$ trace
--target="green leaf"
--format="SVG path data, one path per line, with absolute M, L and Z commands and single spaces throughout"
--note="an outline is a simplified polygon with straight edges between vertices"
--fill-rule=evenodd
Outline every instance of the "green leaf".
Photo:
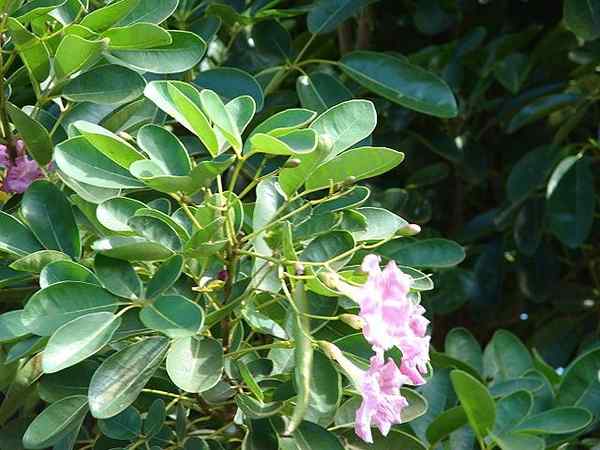
M 208 89 L 213 91 L 220 95 L 225 103 L 237 97 L 244 95 L 250 95 L 254 100 L 258 111 L 262 110 L 264 103 L 264 96 L 263 91 L 260 85 L 253 76 L 246 72 L 236 68 L 230 67 L 218 67 L 218 68 L 202 71 L 194 81 L 195 84 L 202 89 Z
M 84 17 L 80 24 L 96 32 L 101 32 L 113 27 L 125 26 L 141 22 L 146 22 L 155 24 L 159 24 L 171 16 L 178 4 L 177 0 L 153 0 L 149 1 L 127 0 L 120 0 L 95 10 Z
M 117 164 L 126 169 L 128 169 L 134 161 L 144 160 L 144 155 L 126 141 L 120 137 L 102 127 L 86 121 L 76 121 L 70 124 L 69 129 L 76 132 L 84 137 L 98 150 Z
M 212 181 L 219 175 L 226 171 L 233 163 L 236 159 L 235 155 L 222 154 L 211 160 L 200 161 L 192 170 L 190 176 L 192 179 L 194 186 L 209 186 Z
M 204 313 L 200 306 L 184 297 L 179 295 L 162 295 L 146 306 L 140 312 L 140 318 L 143 324 L 149 328 L 163 333 L 172 339 L 194 336 L 201 330 L 204 322 Z
M 101 36 L 108 39 L 108 46 L 109 50 L 121 50 L 136 49 L 136 50 L 169 45 L 172 43 L 172 38 L 168 31 L 161 27 L 150 23 L 138 23 L 122 27 L 113 27 L 105 31 Z
M 296 82 L 296 90 L 302 106 L 306 108 L 320 113 L 335 105 L 352 99 L 353 95 L 337 78 L 324 72 L 318 72 L 307 75 L 303 75 L 299 76 Z
M 330 159 L 361 141 L 371 135 L 376 126 L 377 120 L 377 114 L 375 109 L 373 103 L 367 100 L 350 100 L 334 106 L 324 112 L 317 117 L 311 125 L 310 128 L 314 129 L 320 137 L 326 136 L 331 142 L 331 148 L 329 154 L 325 155 L 326 159 Z
M 224 103 L 216 93 L 207 89 L 203 89 L 200 93 L 200 101 L 203 110 L 209 118 L 232 146 L 237 153 L 241 152 L 242 144 L 240 133 L 236 123 L 227 110 Z
M 293 434 L 295 440 L 299 450 L 344 450 L 336 435 L 330 432 L 318 425 L 304 420 L 299 426 Z
M 169 340 L 163 337 L 151 337 L 131 345 L 112 355 L 103 362 L 94 374 L 91 380 L 88 393 L 90 411 L 95 418 L 104 419 L 112 417 L 123 411 L 134 402 L 161 363 L 168 348 Z
M 594 213 L 596 205 L 594 183 L 594 178 L 591 168 L 591 161 L 584 157 L 573 164 L 560 179 L 547 201 L 547 215 L 549 228 L 559 239 L 562 243 L 571 248 L 576 248 L 583 244 L 590 234 L 594 220 Z
M 81 254 L 81 247 L 79 230 L 76 224 L 71 206 L 66 197 L 54 184 L 44 180 L 39 180 L 32 183 L 23 197 L 22 206 L 22 214 L 36 237 L 46 248 L 60 251 L 74 258 L 79 258 Z
M 459 370 L 455 370 L 450 373 L 451 380 L 457 395 L 463 407 L 470 424 L 481 441 L 487 436 L 494 426 L 496 415 L 496 408 L 493 399 L 484 385 L 476 379 L 465 372 Z
M 182 256 L 178 255 L 174 255 L 163 262 L 152 278 L 149 280 L 146 290 L 146 298 L 154 298 L 171 288 L 179 278 L 182 272 L 184 264 L 184 260 Z
M 8 102 L 6 105 L 6 109 L 12 121 L 26 145 L 27 151 L 40 166 L 44 166 L 52 160 L 53 145 L 48 132 L 44 126 L 12 103 Z
M 179 251 L 182 247 L 181 240 L 177 233 L 169 224 L 158 218 L 150 216 L 136 215 L 128 220 L 128 225 L 135 231 L 150 241 L 155 242 L 172 251 Z
M 497 443 L 501 450 L 542 450 L 546 447 L 543 439 L 525 434 L 513 433 L 501 436 L 493 436 L 494 441 Z
M 565 0 L 563 14 L 566 27 L 574 33 L 580 38 L 586 40 L 593 40 L 600 37 L 600 3 L 596 0 Z
M 600 405 L 597 400 L 600 395 L 600 381 L 598 377 L 600 370 L 600 349 L 595 349 L 581 355 L 572 362 L 564 373 L 561 383 L 558 390 L 556 401 L 557 406 L 573 406 L 586 408 L 596 416 L 600 414 Z
M 130 218 L 134 216 L 136 211 L 142 209 L 147 208 L 147 205 L 137 200 L 124 197 L 114 197 L 103 202 L 98 206 L 96 212 L 97 218 L 101 224 L 110 230 L 120 232 L 134 231 L 127 223 Z
M 73 34 L 67 34 L 61 41 L 58 47 L 53 61 L 55 73 L 58 80 L 64 80 L 76 72 L 90 67 L 100 58 L 101 54 L 106 47 L 107 42 L 103 40 L 92 41 Z
M 45 266 L 52 262 L 69 260 L 69 257 L 65 254 L 61 252 L 53 250 L 42 250 L 22 257 L 11 263 L 9 267 L 14 270 L 35 273 L 40 273 Z
M 263 403 L 247 395 L 239 394 L 234 398 L 237 405 L 244 413 L 244 415 L 252 419 L 261 419 L 275 415 L 281 410 L 284 405 L 284 402 L 277 402 Z
M 200 37 L 193 33 L 185 31 L 169 31 L 171 39 L 171 43 L 163 46 L 143 49 L 123 49 L 119 50 L 111 49 L 110 55 L 131 68 L 136 70 L 160 74 L 172 74 L 184 72 L 192 68 L 199 63 L 206 51 L 207 45 Z
M 77 395 L 62 399 L 50 405 L 35 418 L 31 423 L 23 436 L 23 446 L 29 449 L 43 449 L 55 444 L 68 434 L 76 427 L 78 427 L 88 411 L 88 402 L 85 396 Z
M 456 265 L 463 261 L 465 257 L 465 252 L 462 246 L 453 241 L 436 238 L 431 239 L 419 240 L 398 239 L 384 245 L 378 249 L 378 253 L 395 260 L 399 264 L 414 267 L 429 267 L 433 268 L 442 267 L 451 267 Z
M 151 436 L 157 433 L 161 428 L 166 418 L 166 407 L 165 402 L 161 399 L 156 399 L 152 404 L 149 409 L 143 425 L 143 431 L 146 436 Z
M 493 433 L 499 435 L 510 432 L 527 416 L 530 414 L 533 408 L 533 397 L 531 393 L 522 390 L 518 390 L 500 399 L 496 405 L 496 420 Z
M 308 178 L 306 182 L 307 189 L 313 190 L 321 188 L 327 188 L 332 184 L 336 184 L 347 180 L 351 177 L 356 180 L 360 180 L 374 177 L 387 172 L 402 162 L 404 158 L 404 154 L 388 148 L 382 147 L 361 147 L 349 150 L 319 166 Z
M 510 134 L 515 132 L 527 125 L 545 117 L 556 111 L 566 108 L 574 104 L 581 99 L 578 95 L 571 93 L 561 93 L 557 94 L 553 94 L 537 98 L 519 109 L 517 113 L 511 118 L 507 126 L 507 132 Z
M 170 378 L 179 388 L 185 391 L 194 393 L 206 391 L 216 385 L 221 377 L 223 369 L 223 349 L 219 342 L 209 337 L 188 337 L 175 340 L 171 345 L 167 357 L 166 367 Z
M 305 154 L 314 151 L 317 145 L 317 141 L 318 137 L 314 131 L 309 129 L 295 130 L 279 137 L 275 137 L 268 134 L 260 133 L 254 133 L 250 139 L 250 150 L 247 154 L 262 153 L 277 155 L 290 155 Z
M 148 240 L 142 237 L 133 236 L 129 237 L 125 237 L 115 236 L 117 237 L 106 238 L 95 241 L 92 245 L 92 249 L 111 257 L 128 261 L 157 261 L 166 259 L 173 255 L 173 252 L 166 247 L 159 243 Z
M 347 438 L 348 444 L 352 447 L 346 447 L 358 450 L 389 450 L 394 449 L 427 450 L 428 448 L 425 444 L 415 437 L 407 432 L 401 431 L 393 428 L 386 438 L 375 432 L 373 437 L 374 441 L 372 445 L 364 442 L 357 435 L 351 435 Z M 324 450 L 328 447 L 315 447 L 310 450 Z
M 445 353 L 454 358 L 460 360 L 469 365 L 479 373 L 483 372 L 483 363 L 482 350 L 480 344 L 466 328 L 454 328 L 447 333 L 445 340 Z
M 517 431 L 534 434 L 559 434 L 574 433 L 583 429 L 592 422 L 593 416 L 587 409 L 574 407 L 565 407 L 548 410 L 525 418 L 517 427 Z
M 7 21 L 8 29 L 15 45 L 24 64 L 34 80 L 40 83 L 47 79 L 50 69 L 50 53 L 44 42 L 34 34 L 28 31 L 26 27 L 13 17 L 8 17 Z
M 21 318 L 23 310 L 14 310 L 0 314 L 0 343 L 9 343 L 23 337 L 29 335 L 29 331 L 23 324 Z
M 311 393 L 311 379 L 313 372 L 314 351 L 312 346 L 310 330 L 310 319 L 305 315 L 308 311 L 308 302 L 303 281 L 298 281 L 295 287 L 294 294 L 294 302 L 296 306 L 294 310 L 293 323 L 293 333 L 295 346 L 294 355 L 295 362 L 294 377 L 297 392 L 296 401 L 291 419 L 287 426 L 286 433 L 288 435 L 294 432 L 305 418 L 310 407 Z
M 346 55 L 341 60 L 341 68 L 349 77 L 369 90 L 405 107 L 424 113 L 443 118 L 457 117 L 458 109 L 455 97 L 446 82 L 433 73 L 410 63 L 405 59 L 401 59 L 387 54 L 363 51 L 357 51 Z
M 319 262 L 325 262 L 337 257 L 348 252 L 354 248 L 355 244 L 353 237 L 349 232 L 343 231 L 331 231 L 329 233 L 319 236 L 310 242 L 305 248 L 300 255 L 300 259 L 304 261 Z M 344 261 L 342 261 L 338 258 L 333 266 L 343 266 Z
M 96 353 L 109 343 L 113 335 L 121 324 L 121 318 L 109 312 L 98 312 L 79 317 L 58 328 L 50 338 L 42 354 L 42 368 L 45 373 L 54 373 L 74 365 L 88 358 Z
M 307 17 L 307 23 L 309 31 L 315 34 L 332 32 L 343 22 L 347 19 L 357 14 L 373 0 L 319 0 L 312 5 Z
M 140 414 L 136 408 L 131 406 L 126 409 L 117 415 L 107 419 L 102 419 L 98 421 L 98 425 L 102 433 L 109 438 L 118 440 L 131 441 L 136 439 L 141 432 L 142 426 L 142 420 Z
M 108 188 L 115 188 L 119 189 L 128 188 L 138 188 L 143 187 L 143 184 L 131 175 L 130 172 L 114 162 L 97 149 L 84 136 L 76 136 L 61 143 L 55 147 L 55 160 L 61 171 L 78 181 L 94 186 Z
M 533 367 L 533 362 L 528 350 L 520 340 L 513 334 L 505 330 L 498 330 L 485 348 L 483 359 L 484 369 L 483 374 L 485 379 L 490 379 L 496 382 L 520 377 L 529 369 Z
M 92 284 L 76 281 L 64 281 L 49 286 L 35 293 L 25 306 L 22 318 L 23 324 L 33 333 L 43 336 L 49 336 L 63 325 L 72 320 L 85 315 L 98 312 L 114 312 L 118 304 L 118 298 L 109 293 L 99 286 Z
M 365 217 L 367 226 L 364 230 L 353 232 L 353 235 L 356 241 L 362 241 L 381 240 L 391 238 L 401 229 L 409 225 L 404 219 L 385 209 L 372 207 L 363 207 L 354 210 Z
M 20 257 L 44 249 L 29 228 L 7 213 L 0 211 L 0 250 L 5 251 Z
M 65 0 L 33 0 L 21 6 L 11 14 L 25 24 L 39 17 L 47 14 L 65 3 Z
M 149 124 L 139 129 L 137 137 L 138 145 L 150 156 L 151 160 L 159 165 L 163 170 L 165 174 L 177 176 L 183 176 L 188 175 L 191 169 L 191 164 L 189 156 L 185 148 L 178 138 L 168 130 L 153 124 Z
M 125 261 L 109 257 L 101 254 L 96 254 L 94 261 L 94 266 L 96 274 L 101 283 L 108 291 L 117 296 L 132 300 L 141 298 L 143 289 L 142 282 L 132 265 Z
M 556 163 L 559 155 L 559 149 L 554 146 L 543 146 L 528 152 L 514 165 L 507 181 L 507 190 L 508 198 L 513 202 L 521 201 L 544 183 L 551 170 Z
M 148 84 L 143 94 L 151 100 L 162 110 L 178 121 L 179 123 L 192 132 L 201 140 L 213 157 L 217 155 L 219 149 L 217 138 L 208 120 L 202 111 L 199 92 L 190 85 L 182 82 L 170 81 L 153 81 Z
M 353 187 L 342 195 L 334 199 L 326 201 L 317 205 L 313 210 L 314 215 L 326 214 L 326 213 L 339 211 L 360 206 L 369 198 L 370 192 L 369 188 L 360 185 Z
M 85 267 L 79 264 L 69 260 L 59 260 L 48 264 L 41 270 L 39 282 L 41 288 L 45 288 L 51 285 L 64 281 L 78 281 L 100 285 L 100 283 L 95 274 Z
M 467 424 L 468 419 L 462 406 L 458 406 L 445 410 L 434 418 L 427 428 L 426 433 L 427 440 L 433 448 L 436 444 L 444 439 L 452 433 Z
M 254 129 L 250 135 L 251 136 L 257 133 L 265 133 L 276 137 L 279 136 L 284 135 L 293 130 L 305 127 L 307 125 L 315 118 L 316 114 L 315 112 L 307 109 L 296 108 L 292 109 L 288 109 L 272 115 Z
M 136 99 L 142 95 L 145 85 L 145 81 L 138 73 L 123 66 L 110 64 L 95 67 L 70 81 L 63 90 L 63 96 L 69 100 L 76 102 L 91 102 L 97 104 L 113 105 L 127 103 Z

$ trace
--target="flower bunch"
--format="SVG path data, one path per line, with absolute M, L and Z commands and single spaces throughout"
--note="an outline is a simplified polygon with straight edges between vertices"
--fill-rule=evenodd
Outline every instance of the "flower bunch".
M 412 282 L 412 278 L 400 270 L 393 260 L 381 271 L 379 257 L 371 254 L 365 257 L 361 269 L 369 275 L 366 283 L 360 287 L 354 286 L 337 279 L 335 285 L 340 292 L 357 302 L 360 308 L 360 316 L 363 322 L 363 332 L 366 339 L 372 346 L 375 354 L 370 361 L 370 366 L 367 371 L 362 371 L 354 366 L 339 353 L 334 356 L 353 381 L 363 397 L 362 403 L 356 414 L 355 428 L 357 435 L 367 442 L 372 442 L 371 424 L 376 425 L 384 436 L 388 433 L 392 425 L 401 422 L 401 410 L 409 404 L 400 393 L 400 387 L 404 384 L 420 385 L 426 382 L 422 375 L 427 371 L 430 337 L 426 333 L 429 322 L 423 315 L 425 310 L 422 306 L 413 302 L 408 296 Z M 400 367 L 389 357 L 386 363 L 384 353 L 395 346 L 402 351 L 402 361 Z
M 25 192 L 31 183 L 42 176 L 43 174 L 38 164 L 28 156 L 25 150 L 25 143 L 20 139 L 15 142 L 16 156 L 12 158 L 6 145 L 0 144 L 0 165 L 5 168 L 5 175 L 2 185 L 0 189 L 5 192 L 10 193 L 21 193 Z

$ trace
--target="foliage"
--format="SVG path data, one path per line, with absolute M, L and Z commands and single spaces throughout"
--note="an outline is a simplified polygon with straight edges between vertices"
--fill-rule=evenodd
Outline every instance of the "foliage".
M 598 23 L 600 2 L 571 0 L 543 6 L 498 0 L 483 5 L 470 0 L 368 1 L 362 0 L 270 1 L 119 0 L 108 3 L 73 0 L 0 0 L 0 140 L 16 169 L 19 142 L 40 168 L 30 176 L 37 178 L 22 195 L 5 184 L 0 215 L 0 396 L 0 449 L 22 448 L 320 450 L 351 449 L 499 449 L 594 448 L 599 408 L 597 302 L 600 291 L 597 239 L 597 169 Z M 366 366 L 372 351 L 356 326 L 358 306 L 335 290 L 332 273 L 357 284 L 365 281 L 358 264 L 368 252 L 396 261 L 413 280 L 411 299 L 426 306 L 432 324 L 434 348 L 427 385 L 401 390 L 409 402 L 401 423 L 369 446 L 351 431 L 360 397 L 324 349 L 333 342 L 360 367 Z

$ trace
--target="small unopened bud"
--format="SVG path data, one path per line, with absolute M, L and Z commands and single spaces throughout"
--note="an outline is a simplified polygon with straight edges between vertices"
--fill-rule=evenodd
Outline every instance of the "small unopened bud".
M 301 163 L 300 159 L 296 158 L 291 158 L 287 160 L 283 167 L 286 168 L 293 168 L 298 167 Z
M 339 316 L 340 320 L 356 330 L 360 330 L 364 327 L 364 323 L 363 319 L 359 316 L 352 314 L 343 314 Z
M 398 233 L 403 236 L 413 236 L 421 232 L 421 227 L 417 224 L 409 224 L 407 225 L 401 229 L 400 229 Z
M 328 358 L 332 360 L 337 361 L 344 357 L 340 349 L 335 345 L 327 341 L 319 340 L 318 344 L 321 349 Z
M 219 271 L 219 273 L 217 275 L 217 279 L 223 281 L 227 281 L 228 277 L 228 271 L 226 269 Z
M 327 287 L 334 289 L 336 288 L 338 282 L 339 276 L 334 273 L 328 272 L 324 274 L 320 276 L 320 277 Z
M 117 135 L 127 141 L 134 141 L 133 137 L 129 134 L 123 131 L 121 131 L 117 133 Z
M 294 266 L 295 271 L 296 275 L 304 275 L 304 267 L 301 263 L 297 262 L 296 262 Z
M 344 180 L 342 186 L 345 187 L 351 186 L 355 184 L 357 180 L 358 179 L 354 176 L 350 176 Z
M 326 134 L 322 135 L 320 135 L 318 139 L 318 149 L 321 151 L 325 152 L 329 152 L 333 147 L 334 142 L 330 136 Z

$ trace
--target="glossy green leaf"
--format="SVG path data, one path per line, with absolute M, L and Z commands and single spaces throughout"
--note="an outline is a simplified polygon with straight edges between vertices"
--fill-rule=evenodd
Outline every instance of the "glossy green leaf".
M 143 127 L 138 131 L 137 140 L 139 146 L 150 156 L 151 160 L 159 165 L 163 170 L 165 174 L 177 176 L 183 176 L 188 175 L 191 169 L 191 163 L 188 154 L 183 145 L 175 135 L 163 128 L 155 125 L 150 124 Z
M 121 326 L 121 318 L 109 312 L 98 312 L 82 316 L 64 324 L 53 333 L 42 355 L 42 368 L 45 373 L 54 373 L 74 365 L 90 357 L 107 345 L 115 332 Z
M 354 210 L 365 217 L 367 226 L 364 230 L 353 232 L 354 238 L 358 241 L 381 240 L 391 238 L 401 229 L 409 225 L 404 219 L 385 209 L 372 207 L 364 207 Z
M 26 27 L 13 17 L 7 18 L 7 25 L 15 45 L 20 54 L 22 60 L 33 79 L 40 83 L 44 81 L 48 77 L 50 70 L 50 53 L 44 42 L 34 34 L 28 31 Z
M 7 213 L 0 211 L 0 250 L 5 251 L 17 256 L 24 256 L 30 253 L 44 249 L 29 228 Z
M 112 355 L 104 361 L 94 374 L 91 380 L 88 393 L 90 411 L 95 418 L 102 419 L 113 417 L 124 410 L 133 403 L 154 373 L 162 362 L 168 347 L 169 339 L 161 337 L 151 337 L 131 345 Z
M 483 374 L 485 378 L 490 379 L 496 382 L 520 377 L 529 369 L 533 366 L 532 358 L 524 344 L 515 336 L 511 333 L 505 330 L 499 330 L 494 335 L 488 344 L 485 349 L 483 358 L 484 370 Z
M 136 72 L 120 65 L 110 64 L 95 67 L 70 81 L 63 90 L 63 96 L 71 101 L 80 102 L 91 102 L 97 104 L 106 104 L 110 105 L 126 103 L 136 99 L 142 95 L 145 85 L 144 79 Z
M 547 204 L 548 225 L 551 231 L 566 245 L 571 248 L 579 247 L 587 238 L 591 232 L 594 219 L 594 213 L 596 205 L 595 196 L 594 180 L 590 160 L 583 158 L 574 163 L 560 179 L 549 198 Z
M 11 269 L 21 271 L 33 273 L 40 273 L 45 266 L 53 262 L 69 260 L 69 257 L 65 254 L 61 252 L 53 250 L 42 250 L 22 257 L 13 262 L 9 266 Z
M 74 258 L 79 258 L 81 254 L 81 246 L 79 233 L 71 206 L 63 192 L 50 182 L 42 180 L 38 180 L 31 185 L 23 197 L 22 206 L 22 214 L 36 237 L 46 248 L 60 251 Z
M 171 338 L 182 338 L 196 335 L 201 329 L 204 322 L 204 312 L 197 304 L 179 295 L 162 295 L 157 298 L 150 304 L 144 307 L 140 312 L 140 319 L 148 328 L 159 331 Z
M 109 50 L 114 50 L 143 49 L 168 45 L 172 43 L 172 38 L 168 31 L 161 27 L 150 23 L 136 23 L 131 25 L 120 27 L 113 27 L 105 31 L 101 36 L 108 39 L 108 46 Z
M 27 336 L 29 333 L 28 329 L 23 324 L 21 318 L 23 310 L 14 310 L 0 314 L 0 343 L 9 343 L 23 337 Z
M 533 407 L 533 397 L 531 393 L 523 390 L 518 390 L 498 400 L 496 404 L 496 419 L 493 432 L 498 435 L 500 435 L 511 431 L 529 415 Z
M 173 252 L 159 242 L 153 242 L 142 237 L 133 236 L 129 237 L 122 237 L 118 236 L 116 237 L 106 238 L 95 241 L 92 245 L 93 249 L 106 255 L 114 258 L 123 259 L 127 261 L 154 261 L 166 259 L 173 255 Z
M 293 435 L 299 450 L 343 450 L 344 448 L 341 444 L 336 435 L 330 432 L 318 425 L 307 421 L 303 421 L 296 430 Z
M 154 298 L 171 288 L 180 276 L 182 272 L 184 264 L 184 260 L 182 256 L 178 255 L 174 255 L 163 262 L 148 283 L 146 290 L 146 298 Z
M 296 82 L 296 90 L 302 106 L 306 108 L 320 113 L 335 105 L 352 99 L 353 95 L 337 78 L 324 72 L 318 72 L 307 75 L 303 75 L 299 76 Z
M 117 296 L 132 300 L 141 298 L 143 288 L 142 283 L 133 266 L 127 262 L 122 260 L 109 257 L 101 254 L 96 254 L 94 261 L 94 266 L 97 277 L 106 290 Z
M 260 133 L 254 133 L 250 139 L 250 150 L 248 154 L 259 153 L 263 153 L 277 155 L 290 155 L 305 154 L 314 151 L 317 145 L 317 141 L 318 137 L 314 131 L 309 129 L 295 130 L 279 137 L 275 137 L 268 134 Z
M 107 419 L 102 419 L 98 421 L 98 426 L 104 435 L 112 439 L 127 441 L 135 440 L 141 432 L 142 424 L 142 420 L 140 414 L 136 408 L 131 406 L 126 409 L 117 415 Z
M 171 74 L 183 72 L 190 69 L 200 62 L 206 51 L 207 47 L 206 43 L 198 36 L 193 33 L 185 31 L 169 31 L 171 39 L 171 43 L 163 46 L 141 49 L 112 49 L 110 54 L 120 62 L 135 70 L 161 74 Z
M 496 409 L 494 401 L 485 386 L 468 374 L 459 370 L 453 370 L 450 375 L 456 393 L 463 407 L 470 424 L 480 439 L 485 438 L 493 428 L 496 416 Z
M 155 242 L 173 251 L 179 251 L 182 247 L 181 240 L 175 230 L 167 223 L 155 217 L 148 216 L 136 215 L 128 220 L 128 225 L 135 231 L 150 241 Z
M 481 373 L 483 369 L 483 358 L 481 346 L 467 328 L 454 328 L 446 334 L 444 349 L 446 354 L 452 357 L 460 360 L 469 365 L 478 372 Z
M 55 147 L 55 160 L 60 170 L 76 180 L 93 186 L 109 188 L 136 188 L 143 187 L 143 184 L 131 175 L 130 172 L 114 162 L 97 149 L 83 136 L 77 136 L 61 143 Z
M 443 118 L 455 117 L 458 113 L 458 106 L 452 92 L 446 83 L 436 75 L 430 72 L 410 63 L 405 59 L 398 58 L 387 54 L 363 51 L 357 51 L 344 56 L 341 61 L 341 67 L 344 72 L 355 81 L 371 91 L 403 106 L 420 112 Z
M 151 100 L 161 109 L 178 121 L 179 123 L 198 136 L 202 142 L 207 148 L 213 157 L 217 155 L 218 149 L 217 137 L 204 113 L 202 112 L 199 92 L 191 86 L 183 82 L 167 81 L 153 81 L 147 85 L 144 95 Z
M 96 211 L 97 218 L 102 225 L 111 230 L 120 232 L 129 231 L 133 231 L 127 224 L 128 220 L 135 215 L 135 212 L 140 209 L 147 208 L 147 205 L 137 200 L 124 197 L 114 197 L 103 202 L 99 205 Z
M 39 165 L 44 166 L 50 162 L 52 158 L 53 146 L 48 132 L 45 127 L 22 110 L 11 103 L 6 103 L 6 109 L 12 121 L 26 145 L 27 150 Z
M 595 0 L 566 0 L 564 3 L 564 9 L 563 14 L 566 27 L 582 39 L 587 40 L 594 40 L 600 36 L 600 4 Z
M 494 436 L 493 439 L 497 443 L 501 450 L 543 450 L 545 446 L 543 439 L 525 434 L 513 433 L 501 436 Z
M 569 366 L 563 375 L 562 381 L 559 387 L 556 400 L 557 406 L 573 406 L 586 408 L 596 415 L 600 414 L 600 406 L 596 400 L 600 394 L 600 382 L 598 375 L 600 368 L 600 349 L 594 349 L 583 354 L 574 360 Z
M 463 261 L 465 257 L 465 251 L 460 245 L 453 241 L 436 238 L 431 239 L 419 240 L 413 240 L 399 239 L 386 244 L 378 249 L 378 253 L 395 260 L 400 264 L 412 267 L 451 267 L 456 265 Z
M 48 406 L 42 413 L 37 416 L 27 429 L 23 437 L 23 444 L 25 448 L 32 449 L 44 449 L 58 442 L 72 430 L 75 426 L 79 426 L 80 422 L 88 411 L 88 402 L 85 396 L 77 395 L 62 399 Z
M 321 33 L 328 33 L 333 31 L 343 22 L 347 19 L 357 14 L 372 1 L 370 0 L 319 0 L 312 5 L 307 18 L 307 23 L 309 31 L 316 34 Z
M 171 380 L 182 390 L 193 393 L 205 391 L 215 386 L 221 377 L 223 369 L 223 349 L 219 342 L 211 338 L 205 337 L 187 337 L 176 340 L 172 343 L 167 356 L 166 368 Z
M 316 116 L 316 112 L 306 109 L 294 108 L 279 112 L 271 116 L 254 128 L 250 136 L 257 133 L 265 133 L 276 137 L 279 136 L 284 135 L 293 130 L 302 128 L 308 125 Z
M 63 325 L 72 320 L 85 315 L 98 312 L 113 312 L 117 309 L 118 299 L 97 285 L 76 281 L 64 281 L 49 286 L 35 293 L 25 306 L 22 318 L 23 324 L 33 333 L 43 336 L 49 336 Z
M 230 67 L 218 67 L 218 68 L 202 71 L 193 82 L 202 89 L 209 89 L 215 92 L 221 96 L 225 103 L 239 96 L 246 95 L 250 95 L 255 101 L 257 110 L 260 111 L 264 105 L 264 96 L 262 88 L 253 76 L 246 72 L 236 68 Z
M 591 422 L 593 417 L 587 409 L 574 407 L 565 407 L 563 408 L 556 408 L 549 410 L 527 417 L 517 426 L 517 430 L 528 433 L 543 434 L 555 434 L 574 433 L 583 429 Z
M 177 0 L 148 0 L 144 1 L 134 0 L 120 0 L 98 9 L 85 16 L 80 24 L 96 32 L 101 32 L 110 28 L 124 26 L 142 22 L 146 22 L 155 24 L 159 24 L 172 15 L 178 4 Z
M 101 54 L 106 47 L 106 41 L 100 40 L 89 40 L 73 34 L 69 34 L 62 39 L 56 51 L 53 62 L 54 71 L 58 79 L 62 80 L 67 78 L 76 72 L 87 68 L 91 66 L 100 58 Z
M 236 152 L 241 152 L 242 143 L 239 128 L 238 130 L 237 124 L 233 119 L 225 107 L 225 105 L 218 95 L 213 91 L 204 88 L 200 93 L 200 102 L 203 110 L 207 116 L 224 136 L 227 141 L 231 144 Z
M 51 285 L 64 281 L 77 281 L 100 285 L 100 283 L 95 274 L 86 267 L 72 261 L 66 260 L 59 260 L 48 264 L 41 270 L 39 282 L 41 288 L 45 288 Z
M 467 417 L 464 408 L 461 406 L 457 406 L 446 410 L 434 418 L 427 428 L 426 433 L 427 439 L 432 446 L 444 439 L 452 433 L 467 424 Z

